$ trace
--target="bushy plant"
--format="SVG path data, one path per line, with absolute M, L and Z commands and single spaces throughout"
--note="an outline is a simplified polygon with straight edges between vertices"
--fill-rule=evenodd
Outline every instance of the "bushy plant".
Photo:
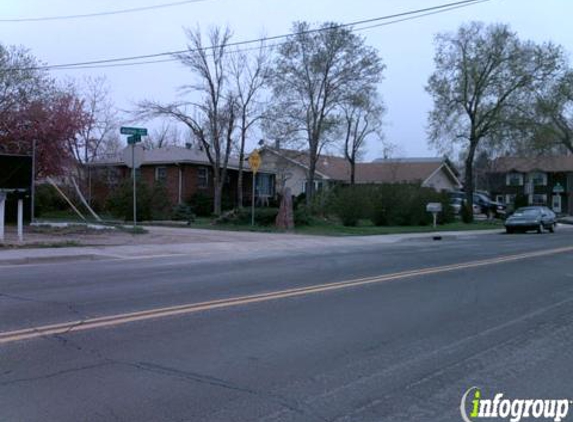
M 133 189 L 131 181 L 125 181 L 109 196 L 107 203 L 107 208 L 114 217 L 123 219 L 128 221 L 133 219 Z M 151 198 L 152 196 L 149 188 L 147 184 L 139 180 L 136 187 L 137 191 L 137 221 L 150 220 L 152 216 Z
M 64 211 L 70 208 L 66 202 L 56 190 L 54 187 L 48 184 L 41 184 L 36 187 L 35 194 L 35 211 L 36 217 L 46 213 L 58 211 Z
M 294 212 L 294 219 L 295 227 L 298 226 L 307 226 L 312 224 L 313 218 L 311 213 L 306 206 L 299 206 Z
M 170 196 L 167 187 L 162 183 L 155 183 L 151 192 L 150 205 L 152 217 L 153 220 L 164 220 L 170 218 L 172 213 L 173 206 L 170 200 L 169 201 Z
M 179 204 L 175 206 L 172 210 L 171 215 L 171 219 L 175 221 L 185 221 L 189 223 L 195 221 L 195 216 L 191 208 L 188 204 L 182 203 L 184 204 Z
M 364 207 L 367 202 L 363 190 L 358 188 L 355 185 L 338 188 L 331 202 L 334 213 L 340 220 L 344 226 L 356 226 L 364 214 Z
M 251 223 L 252 216 L 250 208 L 246 208 L 242 209 L 236 209 L 224 213 L 215 220 L 215 224 L 224 224 L 247 225 Z M 255 224 L 259 226 L 264 226 L 266 227 L 274 225 L 278 212 L 278 208 L 255 208 Z
M 205 193 L 201 192 L 196 192 L 191 198 L 189 202 L 193 212 L 198 216 L 203 217 L 207 217 L 212 215 L 213 211 L 213 198 Z

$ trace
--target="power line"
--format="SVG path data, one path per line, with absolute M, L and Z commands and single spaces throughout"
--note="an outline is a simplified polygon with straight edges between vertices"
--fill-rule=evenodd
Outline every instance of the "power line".
M 450 7 L 450 8 L 429 12 L 415 16 L 411 16 L 387 22 L 385 22 L 358 28 L 353 28 L 353 32 L 359 32 L 385 26 L 417 19 L 450 11 L 467 7 L 475 4 L 488 2 L 492 0 L 475 0 L 475 2 L 470 4 L 464 4 Z M 176 62 L 180 60 L 175 57 L 170 57 L 168 58 L 143 61 L 139 61 L 128 63 L 119 63 L 92 65 L 68 67 L 59 67 L 54 70 L 58 70 L 95 69 L 108 68 L 127 67 L 172 62 Z M 246 52 L 259 50 L 260 46 L 256 47 L 252 47 L 234 50 L 237 52 Z M 283 45 L 287 42 L 280 42 L 264 46 L 267 48 L 272 49 Z M 261 41 L 265 41 L 267 39 L 261 39 Z M 185 50 L 186 52 L 190 50 Z
M 191 3 L 203 2 L 208 0 L 183 0 L 183 1 L 147 6 L 109 11 L 84 14 L 67 15 L 42 17 L 22 18 L 4 19 L 0 19 L 0 22 L 5 23 L 31 22 L 50 21 L 76 19 L 97 17 L 121 14 L 125 14 L 145 11 L 166 8 L 178 6 Z
M 317 28 L 304 31 L 297 34 L 309 34 L 339 28 L 355 27 L 363 25 L 374 24 L 361 28 L 355 28 L 354 31 L 359 31 L 392 24 L 436 14 L 491 1 L 492 0 L 465 0 L 455 2 L 379 17 L 346 23 L 326 28 Z M 27 70 L 62 70 L 102 68 L 139 65 L 177 61 L 173 56 L 190 52 L 199 51 L 198 49 L 186 49 L 143 55 L 105 59 L 82 62 L 41 66 L 6 70 L 18 71 Z M 237 47 L 259 43 L 284 39 L 295 34 L 292 33 L 229 43 L 225 47 Z M 135 62 L 133 63 L 122 63 L 136 60 L 155 59 L 167 56 L 172 56 L 167 59 Z M 220 48 L 222 46 L 209 46 L 202 49 L 204 51 Z M 284 43 L 277 43 L 276 47 Z

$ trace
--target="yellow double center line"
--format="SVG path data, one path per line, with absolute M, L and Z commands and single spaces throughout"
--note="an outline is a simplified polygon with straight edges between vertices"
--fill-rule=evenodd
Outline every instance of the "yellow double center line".
M 394 280 L 441 273 L 486 266 L 569 252 L 573 252 L 573 247 L 565 247 L 555 249 L 503 256 L 495 258 L 401 272 L 378 276 L 283 290 L 204 302 L 187 304 L 108 316 L 35 327 L 0 333 L 0 344 L 8 343 L 46 336 L 62 334 L 118 325 L 127 323 L 180 315 L 269 301 L 274 300 L 307 295 L 379 283 Z

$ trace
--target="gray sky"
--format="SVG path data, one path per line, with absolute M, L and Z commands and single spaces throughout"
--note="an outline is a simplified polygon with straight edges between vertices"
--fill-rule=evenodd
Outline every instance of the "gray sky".
M 453 0 L 354 0 L 205 0 L 200 2 L 136 13 L 59 21 L 10 23 L 0 22 L 0 42 L 6 45 L 18 44 L 29 48 L 36 57 L 49 64 L 79 62 L 109 58 L 148 54 L 185 48 L 184 27 L 228 25 L 233 29 L 235 41 L 257 38 L 263 33 L 269 36 L 287 33 L 295 20 L 349 22 L 447 3 Z M 388 140 L 400 146 L 399 155 L 412 156 L 436 155 L 428 148 L 425 130 L 427 113 L 432 101 L 423 89 L 433 67 L 433 36 L 438 32 L 455 30 L 461 23 L 473 20 L 508 23 L 525 39 L 532 39 L 539 42 L 549 40 L 562 45 L 568 50 L 573 47 L 573 33 L 570 22 L 573 11 L 572 0 L 492 0 L 487 2 L 441 14 L 363 31 L 368 44 L 377 48 L 387 67 L 380 91 L 388 108 L 386 133 Z M 129 108 L 133 102 L 144 98 L 168 101 L 175 99 L 178 86 L 189 82 L 189 73 L 177 62 L 128 67 L 87 70 L 71 70 L 51 71 L 58 78 L 105 75 L 110 83 L 115 103 L 122 108 Z M 167 3 L 174 0 L 100 0 L 96 2 L 61 0 L 2 0 L 0 4 L 0 19 L 37 17 L 92 13 Z M 370 144 L 367 159 L 381 155 L 381 148 Z

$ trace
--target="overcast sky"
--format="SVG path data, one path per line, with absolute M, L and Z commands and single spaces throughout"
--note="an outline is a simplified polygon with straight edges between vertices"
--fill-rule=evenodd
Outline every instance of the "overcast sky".
M 269 36 L 287 33 L 293 21 L 302 20 L 313 22 L 333 21 L 343 23 L 378 17 L 447 3 L 453 0 L 216 0 L 206 0 L 173 7 L 135 13 L 58 21 L 30 22 L 0 22 L 0 42 L 6 45 L 22 45 L 30 49 L 33 55 L 48 64 L 70 63 L 185 49 L 184 27 L 228 25 L 233 29 L 235 41 L 257 38 L 263 33 Z M 437 155 L 428 146 L 425 132 L 427 113 L 433 104 L 423 88 L 433 68 L 433 37 L 438 32 L 455 30 L 462 23 L 473 20 L 508 23 L 524 38 L 541 42 L 548 40 L 561 44 L 570 52 L 573 47 L 573 33 L 571 26 L 572 0 L 491 0 L 465 8 L 361 32 L 369 45 L 377 48 L 387 67 L 380 91 L 388 108 L 386 134 L 388 140 L 400 146 L 399 155 L 411 157 Z M 51 71 L 58 78 L 105 75 L 110 83 L 115 103 L 122 108 L 129 108 L 135 101 L 146 98 L 167 101 L 176 99 L 177 87 L 188 82 L 189 73 L 179 63 L 163 63 L 141 66 L 83 70 L 69 70 Z M 0 19 L 24 18 L 93 13 L 174 2 L 174 0 L 109 0 L 89 1 L 53 0 L 1 0 L 0 5 Z M 367 159 L 382 155 L 381 148 L 370 144 Z

